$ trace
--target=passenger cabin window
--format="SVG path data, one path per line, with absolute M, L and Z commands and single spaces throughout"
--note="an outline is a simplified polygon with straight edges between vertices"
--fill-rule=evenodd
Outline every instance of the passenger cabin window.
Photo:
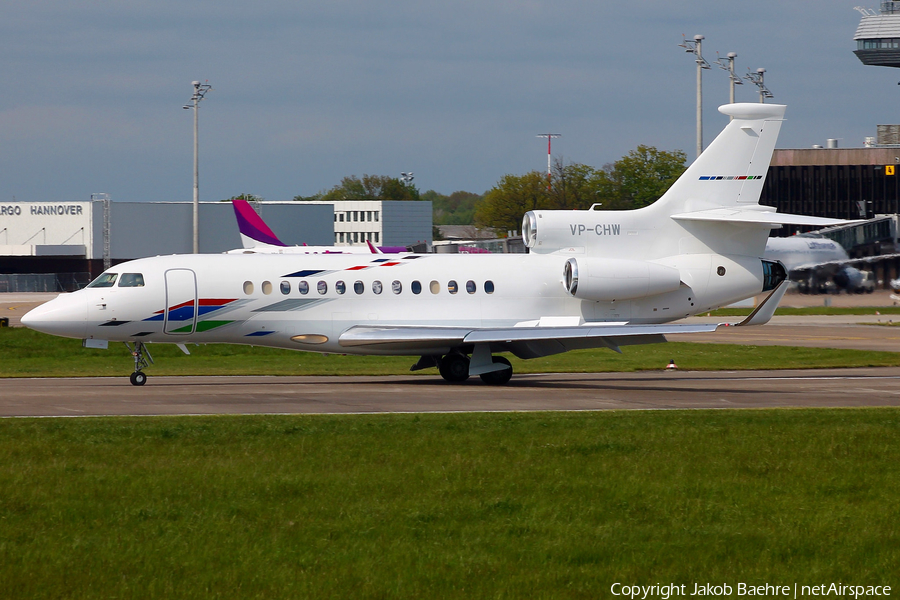
M 447 286 L 449 294 L 456 294 L 458 291 L 458 285 L 456 281 L 454 280 L 450 280 L 452 281 L 449 281 Z
M 327 293 L 327 283 L 324 281 L 318 281 L 317 284 L 317 292 L 321 295 L 323 295 Z
M 494 293 L 494 284 L 491 280 L 487 280 L 484 285 L 484 289 L 485 293 L 490 294 Z
M 472 294 L 476 293 L 476 285 L 474 281 L 470 280 L 466 282 L 466 289 L 467 293 Z
M 339 280 L 335 284 L 335 288 L 336 292 L 340 295 L 344 294 L 346 290 L 346 286 L 344 281 Z
M 264 281 L 262 284 L 261 289 L 263 293 L 263 294 L 268 295 L 272 293 L 273 289 L 272 283 L 268 281 Z
M 253 294 L 254 288 L 254 284 L 250 281 L 245 281 L 243 284 L 243 288 L 244 294 L 249 295 Z
M 381 282 L 377 280 L 372 282 L 372 290 L 374 294 L 378 295 L 382 293 L 383 289 L 383 287 L 382 282 Z
M 400 294 L 402 291 L 402 285 L 400 281 L 398 280 L 394 280 L 391 285 L 391 289 L 394 294 Z
M 418 281 L 413 281 L 411 284 L 411 289 L 412 293 L 417 295 L 421 293 L 422 289 L 422 284 Z
M 364 285 L 362 281 L 356 281 L 354 284 L 354 292 L 357 294 L 363 294 L 364 292 Z
M 431 281 L 430 284 L 430 289 L 431 293 L 436 294 L 440 293 L 440 286 L 439 282 L 435 281 Z
M 103 273 L 86 287 L 92 288 L 97 287 L 113 287 L 116 281 L 118 274 L 116 273 Z
M 305 295 L 308 294 L 309 290 L 309 286 L 307 281 L 303 280 L 301 280 L 298 284 L 298 290 L 301 295 Z
M 124 273 L 119 280 L 119 287 L 144 287 L 144 282 L 143 275 L 139 273 Z
M 286 295 L 290 294 L 291 289 L 291 285 L 289 281 L 282 281 L 280 285 L 280 289 L 282 294 Z

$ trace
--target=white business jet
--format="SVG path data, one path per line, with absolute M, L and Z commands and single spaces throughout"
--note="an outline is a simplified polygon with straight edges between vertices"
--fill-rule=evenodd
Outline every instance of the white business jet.
M 123 341 L 134 353 L 133 385 L 145 384 L 149 343 L 176 343 L 186 352 L 186 343 L 232 343 L 331 353 L 418 356 L 413 370 L 437 367 L 445 380 L 458 383 L 476 374 L 487 384 L 506 384 L 513 373 L 508 359 L 494 354 L 507 351 L 524 360 L 578 349 L 664 342 L 666 334 L 714 331 L 717 325 L 670 324 L 674 321 L 769 291 L 773 292 L 743 324 L 760 324 L 769 320 L 787 286 L 783 265 L 762 259 L 769 230 L 783 223 L 828 226 L 837 220 L 778 213 L 757 203 L 786 107 L 780 105 L 747 103 L 722 106 L 720 112 L 735 117 L 656 204 L 632 211 L 531 211 L 524 216 L 523 233 L 531 253 L 496 255 L 353 255 L 337 254 L 175 255 L 141 259 L 115 265 L 78 293 L 63 294 L 23 316 L 22 324 L 44 333 L 84 339 L 87 347 L 105 347 L 109 341 Z

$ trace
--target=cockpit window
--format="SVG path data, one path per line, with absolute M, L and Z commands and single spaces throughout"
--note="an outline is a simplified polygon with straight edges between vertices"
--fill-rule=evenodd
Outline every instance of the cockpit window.
M 97 287 L 113 287 L 116 281 L 117 277 L 117 273 L 103 273 L 86 287 L 92 288 Z
M 119 287 L 141 287 L 145 286 L 143 276 L 141 273 L 124 273 L 119 280 Z

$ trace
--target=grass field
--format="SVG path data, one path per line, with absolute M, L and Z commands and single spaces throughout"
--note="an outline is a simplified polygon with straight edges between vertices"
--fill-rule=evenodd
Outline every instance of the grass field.
M 731 583 L 899 585 L 900 579 L 900 409 L 857 409 L 429 415 L 33 419 L 0 420 L 0 598 L 608 598 L 611 583 Z
M 725 370 L 900 366 L 900 353 L 810 348 L 687 343 L 666 343 L 653 345 L 625 347 L 622 354 L 603 349 L 579 351 L 528 361 L 511 358 L 515 373 L 633 371 L 663 369 L 673 358 L 680 368 L 688 370 Z M 389 357 L 329 355 L 233 345 L 188 346 L 192 356 L 186 356 L 174 346 L 167 344 L 149 345 L 156 363 L 146 371 L 151 375 L 376 375 L 405 374 L 416 360 L 412 357 Z M 134 366 L 131 357 L 123 344 L 111 344 L 108 350 L 82 349 L 80 341 L 54 337 L 21 328 L 0 328 L 0 377 L 109 376 L 127 376 Z M 431 369 L 419 373 L 434 376 L 437 370 Z

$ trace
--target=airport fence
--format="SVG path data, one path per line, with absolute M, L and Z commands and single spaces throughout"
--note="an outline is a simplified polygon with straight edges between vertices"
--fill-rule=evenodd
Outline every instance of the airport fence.
M 85 272 L 69 273 L 29 274 L 0 274 L 0 293 L 9 292 L 71 292 L 85 287 L 90 281 L 90 274 Z

